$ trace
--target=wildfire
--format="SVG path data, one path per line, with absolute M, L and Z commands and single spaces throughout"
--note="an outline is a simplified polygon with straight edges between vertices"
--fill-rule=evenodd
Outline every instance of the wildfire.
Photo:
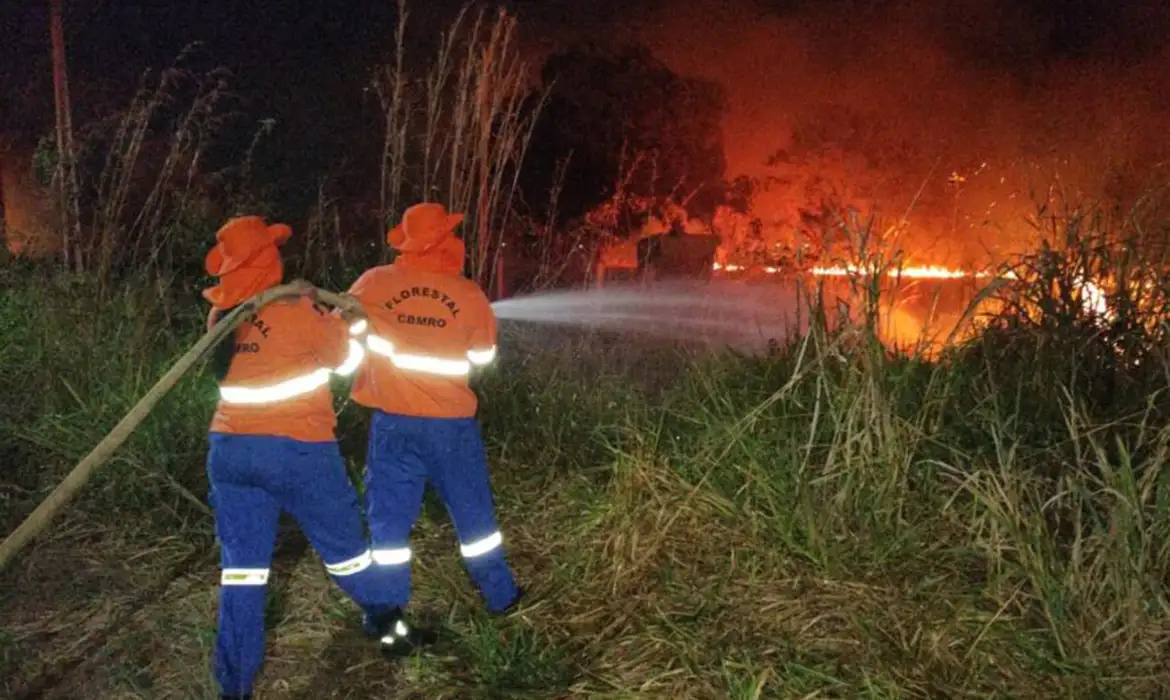
M 992 277 L 991 273 L 984 271 L 972 271 L 950 268 L 939 265 L 922 265 L 887 269 L 885 275 L 892 278 L 935 280 L 968 279 L 983 279 Z M 1089 280 L 1082 280 L 1077 285 L 1081 293 L 1082 303 L 1087 312 L 1107 318 L 1112 317 L 1106 294 L 1099 284 Z M 812 267 L 811 272 L 814 276 L 829 277 L 869 276 L 872 272 L 860 266 L 846 266 Z M 714 270 L 732 272 L 747 270 L 744 266 L 733 264 L 721 264 L 717 262 L 713 266 Z M 759 269 L 768 275 L 780 273 L 780 269 L 771 265 Z M 1016 275 L 1009 270 L 1001 275 L 1006 279 L 1017 279 Z
M 1111 318 L 1112 314 L 1108 306 L 1106 295 L 1100 286 L 1091 281 L 1082 281 L 1078 284 L 1081 294 L 1083 307 L 1088 311 L 1106 318 Z

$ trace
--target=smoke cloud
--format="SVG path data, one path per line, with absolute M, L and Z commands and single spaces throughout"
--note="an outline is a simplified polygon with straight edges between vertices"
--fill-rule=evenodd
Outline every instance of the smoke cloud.
M 643 41 L 675 71 L 716 81 L 726 88 L 730 104 L 724 127 L 729 176 L 777 174 L 765 161 L 776 151 L 807 157 L 795 170 L 847 184 L 847 201 L 876 201 L 884 215 L 899 216 L 912 206 L 910 238 L 919 257 L 956 264 L 1025 247 L 1024 220 L 1055 181 L 1071 195 L 1129 203 L 1167 173 L 1162 165 L 1170 156 L 1170 41 L 1170 6 L 1154 3 L 1067 0 L 1047 8 L 1041 0 L 927 0 L 923 2 L 752 0 L 732 4 L 715 0 L 659 2 L 633 13 L 597 15 L 570 36 L 559 30 L 557 39 Z M 758 198 L 757 215 L 789 221 L 800 195 L 780 186 Z

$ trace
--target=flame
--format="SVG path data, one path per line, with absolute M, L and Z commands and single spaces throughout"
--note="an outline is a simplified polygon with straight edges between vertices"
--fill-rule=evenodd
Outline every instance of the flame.
M 929 280 L 984 279 L 994 276 L 991 272 L 962 270 L 939 265 L 921 265 L 899 268 L 892 268 L 885 271 L 885 275 L 892 278 L 899 278 Z M 1112 318 L 1112 312 L 1109 307 L 1107 294 L 1097 282 L 1081 279 L 1076 284 L 1081 294 L 1083 307 L 1088 313 L 1108 319 Z M 870 276 L 872 271 L 859 266 L 850 265 L 846 266 L 811 267 L 811 274 L 820 277 Z M 749 269 L 744 266 L 733 264 L 723 264 L 715 262 L 712 270 L 732 272 Z M 766 266 L 757 269 L 769 275 L 779 273 L 780 269 L 773 266 Z M 1018 275 L 1009 270 L 998 275 L 1004 279 L 1018 279 Z
M 885 272 L 888 277 L 899 278 L 930 279 L 940 280 L 970 278 L 985 278 L 991 276 L 986 272 L 973 272 L 949 268 L 937 265 L 924 265 L 890 269 Z M 868 276 L 871 272 L 856 266 L 834 266 L 830 267 L 812 267 L 812 274 L 816 276 Z
M 1081 280 L 1078 285 L 1081 292 L 1083 306 L 1087 312 L 1108 318 L 1112 317 L 1105 294 L 1099 285 L 1089 280 Z
M 985 278 L 991 275 L 986 272 L 970 272 L 962 270 L 957 270 L 937 265 L 915 266 L 889 270 L 886 274 L 890 277 L 895 277 L 923 279 L 936 279 Z M 811 267 L 811 273 L 815 276 L 852 276 L 857 275 L 864 276 L 870 274 L 866 269 L 856 266 L 834 266 L 830 267 Z M 725 271 L 732 272 L 746 270 L 745 266 L 734 264 L 722 264 L 717 262 L 711 267 L 715 271 Z M 757 269 L 767 274 L 777 274 L 782 270 L 774 266 L 765 266 Z
M 934 279 L 939 280 L 969 278 L 985 278 L 993 276 L 985 271 L 973 272 L 949 268 L 938 265 L 923 265 L 892 269 L 886 272 L 887 276 L 896 278 Z M 811 267 L 811 273 L 815 276 L 839 277 L 848 276 L 867 276 L 871 273 L 860 266 L 847 266 Z M 726 271 L 730 272 L 746 270 L 745 266 L 734 264 L 724 264 L 717 262 L 711 267 L 715 271 Z M 765 266 L 757 269 L 767 274 L 777 274 L 782 270 L 774 266 Z

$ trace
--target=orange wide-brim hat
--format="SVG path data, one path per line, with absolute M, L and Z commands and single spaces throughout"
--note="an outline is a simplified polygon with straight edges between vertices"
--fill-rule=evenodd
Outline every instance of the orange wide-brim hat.
M 401 222 L 387 233 L 387 241 L 390 246 L 403 253 L 423 253 L 435 247 L 451 236 L 454 230 L 464 219 L 463 213 L 449 213 L 441 203 L 428 203 L 415 204 L 405 211 Z
M 291 235 L 291 227 L 284 224 L 267 224 L 260 216 L 244 216 L 230 219 L 216 233 L 216 244 L 205 257 L 205 271 L 221 280 L 217 286 L 204 290 L 203 294 L 215 307 L 223 309 L 231 308 L 254 295 L 280 283 L 283 275 L 282 263 L 278 247 L 287 241 Z

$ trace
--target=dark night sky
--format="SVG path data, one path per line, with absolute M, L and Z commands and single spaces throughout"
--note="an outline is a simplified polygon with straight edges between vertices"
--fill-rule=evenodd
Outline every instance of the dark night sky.
M 331 99 L 314 100 L 311 93 L 330 94 L 337 85 L 355 82 L 388 46 L 396 14 L 394 0 L 327 2 L 316 0 L 154 0 L 66 0 L 70 68 L 78 91 L 95 79 L 112 86 L 130 86 L 143 68 L 165 66 L 188 41 L 201 40 L 253 90 L 285 104 L 272 106 L 280 112 L 296 103 L 315 108 L 317 100 L 342 112 L 346 106 Z M 744 26 L 771 19 L 803 16 L 824 27 L 869 25 L 879 16 L 915 8 L 910 13 L 925 20 L 961 62 L 1011 71 L 1062 55 L 1141 56 L 1165 43 L 1164 22 L 1150 22 L 1163 0 L 959 0 L 955 2 L 890 2 L 883 0 L 746 0 L 728 6 L 709 0 L 512 0 L 503 4 L 519 14 L 528 44 L 549 48 L 561 39 L 651 36 L 668 22 L 692 24 L 692 35 L 678 38 L 687 43 L 703 42 L 702 31 L 731 17 Z M 0 21 L 5 118 L 13 111 L 12 94 L 32 88 L 51 95 L 46 1 L 4 0 Z M 411 3 L 415 37 L 435 31 L 460 6 L 459 0 L 432 0 Z
M 352 123 L 337 96 L 352 92 L 361 82 L 394 21 L 393 7 L 387 3 L 345 3 L 345 12 L 335 9 L 344 3 L 294 2 L 154 2 L 66 0 L 70 80 L 79 112 L 83 110 L 92 86 L 113 92 L 115 105 L 121 102 L 145 69 L 166 67 L 189 42 L 201 41 L 216 60 L 234 71 L 239 91 L 249 97 L 256 116 L 277 116 L 303 126 L 324 121 L 343 126 Z M 51 118 L 51 69 L 45 3 L 32 2 L 16 12 L 6 8 L 4 18 L 5 36 L 17 36 L 17 41 L 5 42 L 4 66 L 21 65 L 21 71 L 5 71 L 6 91 L 28 89 L 22 125 Z
M 922 161 L 945 149 L 968 161 L 1038 148 L 1048 141 L 1073 144 L 1112 137 L 1125 156 L 1165 144 L 1170 120 L 1170 93 L 1164 88 L 1170 71 L 1170 1 L 1154 0 L 742 0 L 729 5 L 722 0 L 513 0 L 503 3 L 519 16 L 524 45 L 536 58 L 568 40 L 644 41 L 675 70 L 721 82 L 728 89 L 730 112 L 724 124 L 730 174 L 752 170 L 768 152 L 784 144 L 793 122 L 819 119 L 825 104 L 839 104 L 913 133 Z M 360 132 L 377 139 L 377 123 L 361 92 L 371 70 L 392 42 L 396 10 L 395 0 L 187 0 L 66 0 L 71 84 L 80 111 L 93 85 L 111 88 L 119 105 L 145 67 L 164 67 L 189 41 L 203 40 L 215 58 L 235 71 L 253 117 L 275 117 L 279 128 L 296 135 L 304 169 L 334 168 L 346 153 L 347 137 Z M 46 0 L 0 0 L 1 131 L 34 127 L 46 134 L 53 124 Z M 411 37 L 431 40 L 462 3 L 451 0 L 412 1 Z
M 745 0 L 727 5 L 709 0 L 512 0 L 503 4 L 518 13 L 529 45 L 551 46 L 560 39 L 651 35 L 667 22 L 687 21 L 696 34 L 679 40 L 701 41 L 701 30 L 732 18 L 745 25 L 773 18 L 806 17 L 825 27 L 871 24 L 878 16 L 905 11 L 925 20 L 961 61 L 1010 70 L 1062 55 L 1139 56 L 1165 45 L 1165 3 L 1161 0 L 961 0 L 946 3 L 875 0 Z M 199 39 L 251 87 L 266 86 L 267 93 L 304 96 L 316 84 L 321 93 L 364 72 L 388 46 L 396 16 L 395 0 L 348 0 L 342 3 L 313 0 L 66 0 L 70 68 L 77 84 L 97 79 L 109 84 L 131 84 L 143 68 L 164 66 L 187 43 Z M 1 52 L 4 93 L 46 86 L 50 80 L 46 0 L 5 0 L 0 10 Z M 434 32 L 460 6 L 460 0 L 432 0 L 411 3 L 414 36 Z

